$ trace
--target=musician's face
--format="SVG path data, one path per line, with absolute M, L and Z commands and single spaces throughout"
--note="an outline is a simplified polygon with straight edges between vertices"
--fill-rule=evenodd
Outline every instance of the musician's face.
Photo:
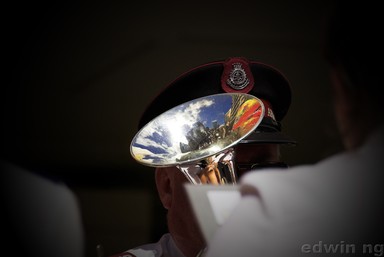
M 238 144 L 234 147 L 235 153 L 235 166 L 237 175 L 239 178 L 245 173 L 251 170 L 270 167 L 288 167 L 281 161 L 280 150 L 280 146 L 276 144 Z

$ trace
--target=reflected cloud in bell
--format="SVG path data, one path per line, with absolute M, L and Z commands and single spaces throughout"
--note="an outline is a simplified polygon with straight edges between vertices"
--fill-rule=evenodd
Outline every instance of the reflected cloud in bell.
M 252 95 L 237 93 L 223 93 L 204 97 L 196 99 L 175 107 L 162 114 L 143 127 L 135 136 L 131 143 L 131 153 L 135 160 L 145 165 L 158 167 L 163 166 L 173 166 L 198 160 L 215 154 L 232 146 L 253 131 L 260 123 L 264 114 L 264 107 L 262 101 Z

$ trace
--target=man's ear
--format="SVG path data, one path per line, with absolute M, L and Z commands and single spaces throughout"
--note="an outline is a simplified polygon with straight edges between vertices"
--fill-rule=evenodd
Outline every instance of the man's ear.
M 155 176 L 156 184 L 159 196 L 164 208 L 168 209 L 171 207 L 172 203 L 172 191 L 173 191 L 171 178 L 169 177 L 171 174 L 168 170 L 167 168 L 157 168 L 155 172 Z

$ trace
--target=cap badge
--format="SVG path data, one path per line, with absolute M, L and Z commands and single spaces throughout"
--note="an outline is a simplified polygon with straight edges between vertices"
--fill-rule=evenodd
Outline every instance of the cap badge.
M 232 65 L 232 69 L 227 80 L 227 84 L 231 87 L 236 90 L 240 90 L 246 87 L 249 83 L 250 82 L 248 78 L 247 77 L 245 70 L 242 68 L 242 64 L 240 63 L 233 63 Z
M 254 84 L 254 80 L 252 72 L 250 68 L 251 63 L 244 58 L 240 57 L 236 57 L 234 58 L 230 58 L 226 60 L 223 64 L 223 72 L 221 78 L 221 86 L 224 92 L 231 93 L 249 93 L 253 88 Z

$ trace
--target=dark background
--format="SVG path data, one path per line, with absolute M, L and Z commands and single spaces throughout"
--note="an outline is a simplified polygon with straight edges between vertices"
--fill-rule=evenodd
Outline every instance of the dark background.
M 145 107 L 160 90 L 182 73 L 203 63 L 238 56 L 242 56 L 274 66 L 286 75 L 291 84 L 293 97 L 290 111 L 283 122 L 284 131 L 299 141 L 296 147 L 283 148 L 283 159 L 291 165 L 314 163 L 340 150 L 341 146 L 333 117 L 327 66 L 323 58 L 321 41 L 324 18 L 332 1 L 277 1 L 163 1 L 149 2 L 113 1 L 81 3 L 45 3 L 9 4 L 4 7 L 3 52 L 6 58 L 2 86 L 2 157 L 34 171 L 63 178 L 78 197 L 83 216 L 87 242 L 87 256 L 96 256 L 96 245 L 103 244 L 105 255 L 111 255 L 141 244 L 157 240 L 164 228 L 164 215 L 157 198 L 152 169 L 136 164 L 130 155 L 130 142 L 136 132 L 137 121 Z

